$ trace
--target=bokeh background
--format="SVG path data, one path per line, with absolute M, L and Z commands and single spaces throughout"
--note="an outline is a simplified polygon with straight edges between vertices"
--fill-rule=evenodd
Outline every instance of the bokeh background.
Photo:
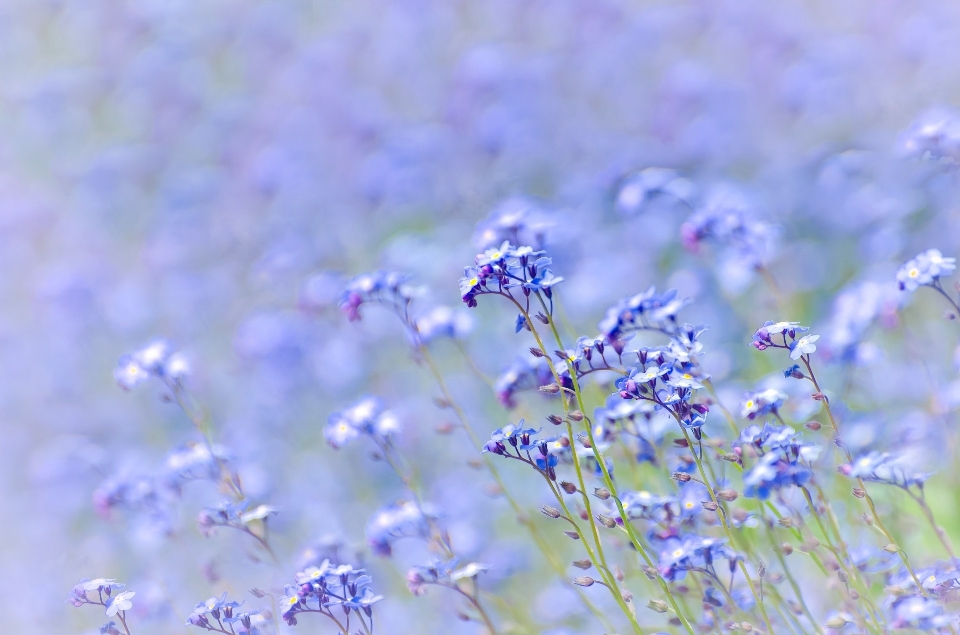
M 695 298 L 684 319 L 710 325 L 706 366 L 734 408 L 743 391 L 779 373 L 779 362 L 745 347 L 763 319 L 804 320 L 822 334 L 830 381 L 844 392 L 859 443 L 915 447 L 939 474 L 931 488 L 939 520 L 960 538 L 952 448 L 959 392 L 954 362 L 957 333 L 933 295 L 901 296 L 892 280 L 898 264 L 929 246 L 957 256 L 960 237 L 957 182 L 950 151 L 917 153 L 915 121 L 949 122 L 960 93 L 960 5 L 932 0 L 827 2 L 433 1 L 272 2 L 149 0 L 130 2 L 8 0 L 0 4 L 0 363 L 0 492 L 6 519 L 0 526 L 0 583 L 8 632 L 95 633 L 103 617 L 64 601 L 80 577 L 119 577 L 137 592 L 134 633 L 176 633 L 196 602 L 224 590 L 257 606 L 247 588 L 278 586 L 297 571 L 303 549 L 336 536 L 369 567 L 386 599 L 378 608 L 385 633 L 480 632 L 455 618 L 455 602 L 440 589 L 416 599 L 404 588 L 403 571 L 423 556 L 416 544 L 401 544 L 391 560 L 369 555 L 362 532 L 373 511 L 404 494 L 394 475 L 359 443 L 335 453 L 322 439 L 326 417 L 367 393 L 377 394 L 402 417 L 402 448 L 421 465 L 431 494 L 463 552 L 494 565 L 482 585 L 521 609 L 492 608 L 521 632 L 600 632 L 579 613 L 568 587 L 547 569 L 503 501 L 489 495 L 489 477 L 467 465 L 475 455 L 462 438 L 434 433 L 452 414 L 435 406 L 432 379 L 413 359 L 403 329 L 387 312 L 367 311 L 361 324 L 350 324 L 335 311 L 339 281 L 376 266 L 408 271 L 427 291 L 419 306 L 458 305 L 457 278 L 476 253 L 475 226 L 506 200 L 543 220 L 570 322 L 590 336 L 608 304 L 655 284 Z M 97 515 L 93 493 L 112 479 L 151 478 L 171 450 L 198 439 L 190 423 L 151 383 L 125 394 L 112 380 L 117 358 L 157 336 L 167 337 L 193 361 L 190 392 L 212 415 L 219 440 L 232 451 L 251 496 L 280 508 L 273 535 L 286 571 L 253 562 L 243 535 L 200 536 L 195 513 L 223 497 L 212 484 L 191 484 L 158 515 L 120 509 Z M 779 289 L 756 276 L 735 247 L 682 248 L 679 227 L 721 189 L 771 234 L 763 255 Z M 463 345 L 481 372 L 494 377 L 530 344 L 513 331 L 513 314 L 491 301 L 473 312 L 477 327 Z M 437 355 L 454 391 L 468 408 L 481 437 L 518 416 L 503 409 L 454 344 L 438 343 Z M 633 173 L 650 166 L 675 169 L 688 196 L 632 202 L 622 189 Z M 532 474 L 509 472 L 533 513 L 545 500 Z M 550 404 L 535 395 L 522 398 L 521 411 L 540 420 Z M 921 521 L 902 513 L 896 531 L 924 536 Z M 916 559 L 933 558 L 933 542 L 917 539 Z

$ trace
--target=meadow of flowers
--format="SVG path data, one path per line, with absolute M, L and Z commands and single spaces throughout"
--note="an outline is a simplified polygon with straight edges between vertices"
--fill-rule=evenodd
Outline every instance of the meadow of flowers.
M 0 564 L 5 633 L 176 634 L 659 634 L 960 632 L 960 274 L 960 5 L 942 1 L 758 2 L 355 0 L 70 2 L 13 0 L 0 6 L 0 260 L 0 340 L 3 344 Z

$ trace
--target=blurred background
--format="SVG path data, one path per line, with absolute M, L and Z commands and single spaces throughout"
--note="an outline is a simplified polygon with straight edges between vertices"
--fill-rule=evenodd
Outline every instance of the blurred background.
M 427 290 L 417 306 L 458 305 L 457 280 L 479 249 L 476 225 L 502 206 L 539 219 L 563 283 L 564 309 L 581 334 L 593 335 L 607 305 L 653 285 L 694 298 L 683 319 L 709 325 L 707 366 L 735 409 L 741 393 L 780 371 L 777 361 L 745 346 L 763 320 L 805 320 L 822 336 L 832 384 L 846 387 L 848 418 L 860 422 L 858 443 L 914 444 L 937 471 L 956 418 L 955 332 L 933 294 L 918 294 L 903 314 L 893 275 L 900 263 L 929 246 L 957 256 L 960 226 L 954 161 L 960 138 L 951 109 L 960 96 L 960 5 L 935 1 L 772 2 L 486 1 L 241 2 L 8 0 L 0 4 L 0 361 L 0 494 L 7 517 L 0 527 L 0 582 L 9 632 L 96 633 L 103 617 L 64 601 L 80 577 L 116 577 L 137 591 L 134 633 L 176 633 L 196 602 L 225 591 L 258 607 L 247 589 L 278 587 L 298 570 L 304 548 L 336 538 L 370 568 L 386 600 L 378 606 L 385 633 L 481 632 L 455 619 L 455 601 L 441 589 L 416 599 L 405 589 L 404 571 L 421 556 L 416 545 L 399 544 L 392 560 L 369 555 L 362 531 L 376 509 L 404 495 L 401 483 L 359 443 L 335 453 L 322 439 L 328 414 L 375 393 L 402 419 L 402 449 L 421 465 L 429 491 L 462 551 L 494 566 L 481 583 L 525 610 L 507 620 L 520 632 L 600 632 L 579 613 L 570 590 L 544 564 L 503 500 L 489 496 L 489 476 L 466 465 L 475 455 L 463 439 L 434 434 L 453 414 L 433 405 L 436 389 L 392 315 L 370 308 L 358 326 L 337 315 L 341 281 L 377 266 L 409 272 Z M 223 497 L 210 483 L 187 484 L 178 498 L 96 513 L 93 494 L 111 483 L 154 479 L 172 450 L 199 440 L 188 419 L 151 382 L 125 394 L 112 379 L 118 357 L 165 336 L 191 360 L 190 393 L 211 415 L 218 440 L 230 449 L 251 497 L 281 508 L 272 529 L 283 572 L 253 562 L 244 535 L 200 536 L 195 514 Z M 482 373 L 494 378 L 529 346 L 504 307 L 482 302 L 464 347 Z M 711 203 L 731 205 L 764 230 L 760 256 L 736 243 L 684 249 L 680 226 Z M 454 345 L 440 342 L 436 351 L 452 389 L 470 412 L 480 438 L 512 419 Z M 935 497 L 938 518 L 960 537 L 954 475 L 946 474 Z M 530 474 L 509 472 L 532 512 L 546 501 Z M 520 408 L 541 422 L 548 403 L 530 394 Z M 754 274 L 757 256 L 777 279 L 775 288 Z M 906 516 L 897 531 L 923 530 Z

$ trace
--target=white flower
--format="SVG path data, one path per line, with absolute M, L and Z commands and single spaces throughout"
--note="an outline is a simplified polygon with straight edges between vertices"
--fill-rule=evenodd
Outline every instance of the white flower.
M 477 563 L 471 563 L 454 571 L 450 574 L 450 578 L 454 581 L 465 578 L 471 578 L 477 576 L 478 574 L 489 570 L 490 566 Z
M 818 335 L 805 335 L 794 342 L 791 346 L 791 351 L 790 355 L 791 359 L 796 360 L 800 358 L 804 354 L 810 354 L 818 350 L 814 343 L 821 337 Z
M 114 616 L 119 612 L 129 610 L 132 606 L 132 602 L 129 600 L 137 593 L 132 591 L 126 591 L 119 593 L 107 600 L 106 605 L 106 615 L 110 617 Z

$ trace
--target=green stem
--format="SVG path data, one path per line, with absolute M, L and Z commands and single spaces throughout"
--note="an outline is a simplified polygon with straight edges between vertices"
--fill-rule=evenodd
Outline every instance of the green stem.
M 624 524 L 624 528 L 638 552 L 649 567 L 653 568 L 653 563 L 629 519 L 617 493 L 617 489 L 610 475 L 605 461 L 594 439 L 591 421 L 584 415 L 584 427 L 598 464 L 601 470 L 604 483 L 611 494 Z M 528 313 L 519 304 L 515 302 L 529 325 L 540 349 L 548 363 L 558 385 L 561 385 L 558 373 Z M 695 635 L 694 629 L 682 612 L 675 598 L 663 578 L 658 575 L 657 580 L 689 635 Z M 578 409 L 582 413 L 586 410 L 576 375 L 576 369 L 568 362 L 570 374 Z M 563 342 L 552 318 L 547 318 L 552 333 L 558 346 L 563 349 Z M 574 464 L 577 469 L 578 479 L 582 479 L 579 463 L 574 449 Z M 539 293 L 537 295 L 545 314 L 549 313 L 546 305 Z M 562 401 L 565 413 L 570 411 L 564 394 Z M 575 440 L 571 438 L 571 449 L 575 448 Z
M 525 513 L 517 501 L 507 490 L 504 482 L 491 458 L 484 453 L 484 461 L 487 468 L 501 492 L 507 500 L 519 520 L 528 530 L 538 547 L 559 577 L 564 580 L 568 579 L 563 565 L 556 557 L 553 550 L 539 532 L 535 525 L 527 518 Z M 461 425 L 475 449 L 479 451 L 482 447 L 471 426 L 464 411 L 450 392 L 442 375 L 425 345 L 421 345 L 418 350 L 431 372 L 445 400 L 454 411 Z M 577 592 L 587 609 L 611 630 L 613 629 L 606 615 L 595 606 L 582 590 L 578 588 Z
M 919 591 L 924 597 L 928 597 L 927 591 L 923 587 L 909 562 L 908 556 L 883 523 L 877 510 L 874 501 L 870 495 L 862 478 L 857 477 L 858 486 L 864 493 L 863 497 L 869 508 L 875 525 L 884 535 L 889 542 L 897 548 L 897 552 L 916 585 Z M 840 436 L 838 425 L 827 398 L 823 393 L 810 364 L 810 354 L 800 356 L 808 372 L 807 377 L 821 397 L 821 401 L 833 429 L 836 437 Z M 841 439 L 840 447 L 848 462 L 852 462 L 852 457 L 845 443 Z

